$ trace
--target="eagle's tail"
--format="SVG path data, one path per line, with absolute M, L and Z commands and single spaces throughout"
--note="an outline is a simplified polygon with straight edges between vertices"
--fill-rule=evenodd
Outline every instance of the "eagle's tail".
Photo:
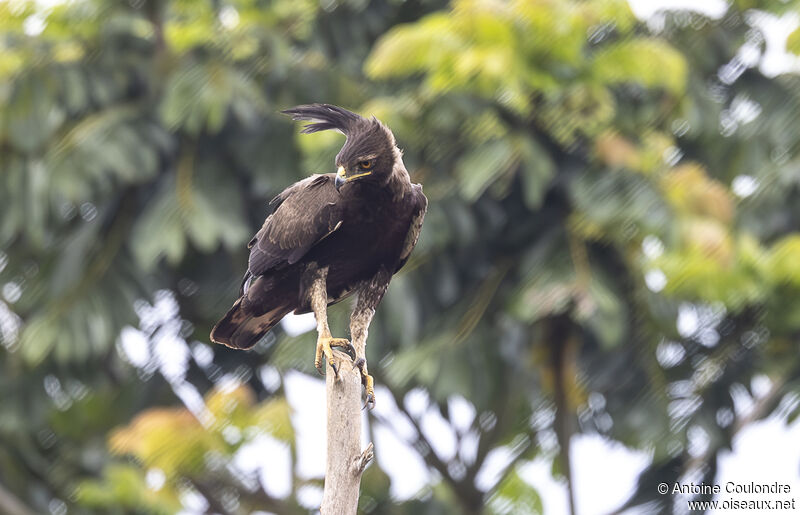
M 210 335 L 211 341 L 237 349 L 248 349 L 252 347 L 293 308 L 289 307 L 279 306 L 260 313 L 256 313 L 250 310 L 243 301 L 244 296 L 236 301 L 232 307 L 220 321 L 213 328 Z

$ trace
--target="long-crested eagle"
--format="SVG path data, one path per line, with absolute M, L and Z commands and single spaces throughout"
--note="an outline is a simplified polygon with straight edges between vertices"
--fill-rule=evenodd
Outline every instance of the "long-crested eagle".
M 332 129 L 342 132 L 347 140 L 335 159 L 337 173 L 313 175 L 288 187 L 269 203 L 275 208 L 248 246 L 250 250 L 248 266 L 240 290 L 240 297 L 211 332 L 212 341 L 239 349 L 251 348 L 290 311 L 298 314 L 313 311 L 316 317 L 318 334 L 315 365 L 321 372 L 323 355 L 338 375 L 331 347 L 346 347 L 360 370 L 368 404 L 375 405 L 373 381 L 367 370 L 365 348 L 369 325 L 393 275 L 405 264 L 418 239 L 427 207 L 427 200 L 419 184 L 412 184 L 391 130 L 374 118 L 368 119 L 340 107 L 324 104 L 295 106 L 283 112 L 296 120 L 310 121 L 301 132 L 308 133 Z M 351 342 L 344 338 L 332 338 L 327 321 L 327 306 L 338 302 L 353 294 L 357 296 L 350 319 Z

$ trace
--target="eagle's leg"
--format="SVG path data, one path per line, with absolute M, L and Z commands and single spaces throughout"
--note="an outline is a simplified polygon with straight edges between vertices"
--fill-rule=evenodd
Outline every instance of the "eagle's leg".
M 362 301 L 363 295 L 360 294 L 355 308 L 351 316 L 350 324 L 351 336 L 356 356 L 355 365 L 359 368 L 366 395 L 365 407 L 374 408 L 375 404 L 374 383 L 372 376 L 368 374 L 365 351 L 369 325 L 374 314 L 374 309 L 365 305 Z
M 350 319 L 351 340 L 355 351 L 355 365 L 359 368 L 366 395 L 365 407 L 374 408 L 376 402 L 374 390 L 374 380 L 368 372 L 365 350 L 369 327 L 377 306 L 380 302 L 387 288 L 392 275 L 382 268 L 372 279 L 364 283 L 359 290 L 357 300 Z
M 332 351 L 332 347 L 342 347 L 348 350 L 348 354 L 354 355 L 353 347 L 346 338 L 335 338 L 331 335 L 327 319 L 327 307 L 326 274 L 327 270 L 318 271 L 314 278 L 309 291 L 312 309 L 316 317 L 318 337 L 315 356 L 315 366 L 322 375 L 322 360 L 324 355 L 338 379 L 338 367 L 334 359 Z

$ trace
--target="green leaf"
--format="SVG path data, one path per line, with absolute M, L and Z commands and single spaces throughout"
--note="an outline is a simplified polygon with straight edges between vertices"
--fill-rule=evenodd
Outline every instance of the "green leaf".
M 236 107 L 234 112 L 239 113 L 240 119 L 247 118 L 242 113 L 265 113 L 267 105 L 262 93 L 251 78 L 236 69 L 216 63 L 204 66 L 192 61 L 172 73 L 167 82 L 165 93 L 159 105 L 159 113 L 162 121 L 169 128 L 181 128 L 190 134 L 197 135 L 204 131 L 214 134 L 220 131 L 228 118 L 231 108 Z
M 800 26 L 788 36 L 786 43 L 787 50 L 799 56 L 800 56 Z
M 514 140 L 522 162 L 521 173 L 525 203 L 530 209 L 535 210 L 539 208 L 549 185 L 556 172 L 555 165 L 549 154 L 535 139 L 527 137 L 520 137 Z
M 796 286 L 800 286 L 800 255 L 800 234 L 796 233 L 791 233 L 774 244 L 768 256 L 767 265 L 764 270 L 774 284 L 788 283 Z
M 452 32 L 451 18 L 445 14 L 438 13 L 429 16 L 417 24 L 400 26 L 392 30 L 378 42 L 364 65 L 365 73 L 372 78 L 402 77 L 414 73 L 436 68 L 449 54 L 464 48 L 464 42 Z
M 186 239 L 177 206 L 177 200 L 175 194 L 175 183 L 172 176 L 163 180 L 157 193 L 146 206 L 142 214 L 134 225 L 130 241 L 130 247 L 136 261 L 143 270 L 149 271 L 153 269 L 161 257 L 165 256 L 173 263 L 182 258 L 186 247 Z
M 595 54 L 591 64 L 594 77 L 603 84 L 637 83 L 650 88 L 663 88 L 675 95 L 681 95 L 685 91 L 687 76 L 687 64 L 682 54 L 663 40 L 647 38 L 635 38 L 623 41 L 601 49 Z
M 178 512 L 182 506 L 178 497 L 170 488 L 162 488 L 154 491 L 146 482 L 144 471 L 132 465 L 113 463 L 104 468 L 102 479 L 82 481 L 74 493 L 79 503 L 88 507 L 92 507 L 111 512 L 124 507 L 134 512 L 144 510 L 148 513 L 165 515 Z
M 440 354 L 447 344 L 455 341 L 455 333 L 449 331 L 438 334 L 434 337 L 421 342 L 415 346 L 405 348 L 396 353 L 394 359 L 385 371 L 387 382 L 393 386 L 401 387 L 406 385 L 410 382 L 425 384 L 433 383 L 439 371 L 439 366 L 436 356 Z
M 79 113 L 83 111 L 87 108 L 89 103 L 88 88 L 89 86 L 82 70 L 76 67 L 65 68 L 63 75 L 64 84 L 63 85 L 64 97 L 67 110 L 72 113 Z
M 273 437 L 287 443 L 294 444 L 295 435 L 291 421 L 292 409 L 285 397 L 278 397 L 264 402 L 255 408 L 252 418 L 252 424 L 256 427 L 264 429 Z
M 518 155 L 509 139 L 499 139 L 484 143 L 473 149 L 460 159 L 456 165 L 456 174 L 459 180 L 459 188 L 464 198 L 469 201 L 474 201 L 498 178 L 508 172 L 517 161 Z
M 203 158 L 201 154 L 196 161 L 191 193 L 192 197 L 189 211 L 181 213 L 190 239 L 201 251 L 208 252 L 213 250 L 221 244 L 229 249 L 242 247 L 251 236 L 251 231 L 247 224 L 241 207 L 243 203 L 240 193 L 235 184 L 226 176 L 218 173 L 219 168 L 224 168 L 225 164 L 216 160 Z
M 576 290 L 572 273 L 565 270 L 568 276 L 554 275 L 551 268 L 526 285 L 513 300 L 510 307 L 511 314 L 522 321 L 533 322 L 548 316 L 565 312 L 571 306 L 576 294 Z
M 622 302 L 617 293 L 613 291 L 613 283 L 605 279 L 599 270 L 593 270 L 587 300 L 590 305 L 583 309 L 578 305 L 577 317 L 597 338 L 604 349 L 618 348 L 625 343 L 624 338 L 629 321 L 625 315 Z
M 23 70 L 26 62 L 26 56 L 24 52 L 11 49 L 4 49 L 0 54 L 0 79 L 5 80 L 11 78 L 20 71 Z
M 585 215 L 587 219 L 603 228 L 603 236 L 618 241 L 628 241 L 638 234 L 661 234 L 668 226 L 672 214 L 664 200 L 650 180 L 638 174 L 621 171 L 607 171 L 603 173 L 585 172 L 570 184 L 570 194 L 577 211 Z
M 3 108 L 7 136 L 12 145 L 23 152 L 34 153 L 44 145 L 47 140 L 64 120 L 64 113 L 57 101 L 57 92 L 53 77 L 41 71 L 26 73 L 17 81 L 7 103 Z
M 416 295 L 407 275 L 400 274 L 394 278 L 382 302 L 384 318 L 385 322 L 392 334 L 396 334 L 401 344 L 405 346 L 412 346 L 418 341 L 420 326 L 420 314 Z
M 26 363 L 32 366 L 37 366 L 48 355 L 55 345 L 59 337 L 60 331 L 57 321 L 47 316 L 40 315 L 33 318 L 24 326 L 20 339 L 20 351 L 23 358 Z
M 212 43 L 216 35 L 214 30 L 213 15 L 207 7 L 205 9 L 201 7 L 199 10 L 200 15 L 195 14 L 188 20 L 172 20 L 167 23 L 164 30 L 165 40 L 176 53 L 184 53 L 196 47 Z
M 61 294 L 69 287 L 81 279 L 88 264 L 87 256 L 92 249 L 97 237 L 101 224 L 96 222 L 82 224 L 69 237 L 60 254 L 51 282 L 51 294 L 57 296 Z
M 498 486 L 495 492 L 489 499 L 488 504 L 489 512 L 493 515 L 534 515 L 543 513 L 543 505 L 539 492 L 519 476 L 519 466 L 515 466 L 514 470 L 510 471 Z

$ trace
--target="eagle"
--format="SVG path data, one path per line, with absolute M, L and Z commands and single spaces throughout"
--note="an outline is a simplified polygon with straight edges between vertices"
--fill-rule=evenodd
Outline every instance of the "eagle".
M 334 129 L 347 137 L 335 160 L 337 173 L 315 174 L 288 187 L 270 202 L 273 210 L 248 245 L 250 251 L 247 270 L 242 281 L 238 299 L 211 331 L 211 341 L 237 349 L 250 349 L 289 312 L 297 314 L 314 312 L 317 324 L 315 366 L 322 374 L 322 360 L 326 358 L 338 379 L 338 370 L 333 359 L 332 346 L 345 348 L 358 367 L 366 393 L 366 405 L 375 406 L 374 384 L 367 367 L 365 351 L 369 325 L 393 275 L 404 266 L 417 242 L 427 208 L 427 200 L 420 184 L 412 184 L 393 134 L 386 126 L 374 117 L 369 119 L 337 106 L 326 104 L 299 105 L 283 112 L 294 120 L 308 121 L 301 132 L 305 134 Z M 332 337 L 327 320 L 327 307 L 355 295 L 350 319 L 350 340 Z

